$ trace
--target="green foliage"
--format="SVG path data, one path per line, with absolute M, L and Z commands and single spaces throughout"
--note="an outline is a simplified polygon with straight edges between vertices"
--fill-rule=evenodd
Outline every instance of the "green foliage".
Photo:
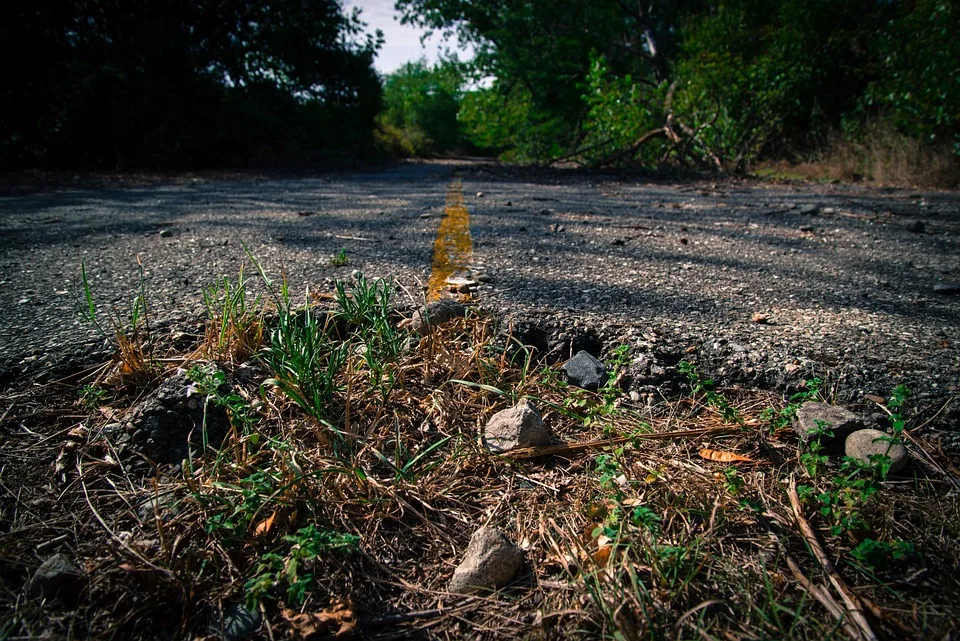
M 864 104 L 888 111 L 897 127 L 906 133 L 931 143 L 946 143 L 951 145 L 955 154 L 960 155 L 960 40 L 956 37 L 960 22 L 960 5 L 954 0 L 921 0 L 910 3 L 895 3 L 895 16 L 877 32 L 877 47 L 881 73 L 872 83 L 864 98 Z
M 249 405 L 246 400 L 230 388 L 223 371 L 195 364 L 187 373 L 187 378 L 193 382 L 193 391 L 204 397 L 205 402 L 212 402 L 216 405 L 225 409 L 233 426 L 238 429 L 238 434 L 245 435 L 249 433 L 256 419 Z
M 255 567 L 253 575 L 245 584 L 247 607 L 254 608 L 278 586 L 286 586 L 286 595 L 285 604 L 292 608 L 298 608 L 304 603 L 308 590 L 314 582 L 313 568 L 320 559 L 332 555 L 354 554 L 359 548 L 360 536 L 319 529 L 313 524 L 300 529 L 292 535 L 283 536 L 283 541 L 290 544 L 286 552 L 282 553 L 276 551 L 263 554 Z
M 330 260 L 330 265 L 336 267 L 344 266 L 349 262 L 346 249 L 342 247 L 337 254 L 333 256 Z
M 725 421 L 742 424 L 743 418 L 737 409 L 731 405 L 723 393 L 716 391 L 713 379 L 702 379 L 693 364 L 688 361 L 681 361 L 677 366 L 677 371 L 687 377 L 693 395 L 703 394 L 704 402 L 716 408 L 721 414 Z
M 338 441 L 338 432 L 328 421 L 333 411 L 334 392 L 340 387 L 336 378 L 346 361 L 349 345 L 335 341 L 328 336 L 327 316 L 312 310 L 306 302 L 303 309 L 299 312 L 291 308 L 289 298 L 284 294 L 282 306 L 279 310 L 277 325 L 271 333 L 269 346 L 263 352 L 265 361 L 276 375 L 266 382 L 277 387 L 306 413 L 327 427 Z
M 885 566 L 914 557 L 916 553 L 915 544 L 897 539 L 886 541 L 880 541 L 870 538 L 866 538 L 850 551 L 850 555 L 860 566 L 871 569 L 881 566 Z
M 94 3 L 70 0 L 52 5 L 13 0 L 0 7 L 0 49 L 6 60 L 16 60 L 0 90 L 0 168 L 43 166 L 101 168 L 227 164 L 251 160 L 260 164 L 317 152 L 367 144 L 380 106 L 380 85 L 371 63 L 381 42 L 380 34 L 364 35 L 358 14 L 345 15 L 340 1 L 327 0 L 305 3 L 282 0 L 253 3 L 236 0 L 201 0 L 189 3 Z
M 818 378 L 803 381 L 805 389 L 790 396 L 789 402 L 783 409 L 766 408 L 761 411 L 760 418 L 769 424 L 770 433 L 789 428 L 799 408 L 804 402 L 817 399 L 822 381 Z
M 82 387 L 80 391 L 80 403 L 86 408 L 90 410 L 96 410 L 106 401 L 109 395 L 107 390 L 95 384 L 87 384 Z
M 386 77 L 383 96 L 384 108 L 380 116 L 380 123 L 400 139 L 401 148 L 409 149 L 409 155 L 423 155 L 428 153 L 450 151 L 461 147 L 462 139 L 458 117 L 462 92 L 463 79 L 460 64 L 455 60 L 445 60 L 432 67 L 424 60 L 408 63 Z

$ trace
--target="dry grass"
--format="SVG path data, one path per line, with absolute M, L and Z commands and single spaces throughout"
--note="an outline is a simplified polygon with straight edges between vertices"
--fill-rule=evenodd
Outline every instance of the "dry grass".
M 885 125 L 875 123 L 867 126 L 862 136 L 856 139 L 835 135 L 825 150 L 810 160 L 801 162 L 780 161 L 765 163 L 755 169 L 755 173 L 766 176 L 815 181 L 834 180 L 847 182 L 865 180 L 885 185 L 954 189 L 960 186 L 960 160 L 947 144 L 930 145 L 911 137 L 906 136 Z
M 615 385 L 597 394 L 567 387 L 555 368 L 539 364 L 497 330 L 494 319 L 475 314 L 418 339 L 394 362 L 375 372 L 356 348 L 339 374 L 327 425 L 307 415 L 275 387 L 233 382 L 244 404 L 233 409 L 234 429 L 219 449 L 201 453 L 181 469 L 161 469 L 146 479 L 132 474 L 102 427 L 124 413 L 129 396 L 89 414 L 70 405 L 80 377 L 5 399 L 14 405 L 3 425 L 27 430 L 9 441 L 3 455 L 1 634 L 10 639 L 39 636 L 131 639 L 219 637 L 215 625 L 226 603 L 257 601 L 265 620 L 256 638 L 303 637 L 303 621 L 285 608 L 334 617 L 344 635 L 365 638 L 692 639 L 793 639 L 860 638 L 851 610 L 823 565 L 807 551 L 811 539 L 801 526 L 806 519 L 876 638 L 946 638 L 958 631 L 960 526 L 957 489 L 919 464 L 911 475 L 877 483 L 877 493 L 858 503 L 837 483 L 838 466 L 811 468 L 790 429 L 771 423 L 766 408 L 783 409 L 785 402 L 771 393 L 740 389 L 631 403 Z M 466 597 L 446 593 L 446 585 L 475 528 L 494 523 L 524 549 L 528 565 L 514 583 L 498 592 Z M 592 443 L 545 456 L 491 456 L 477 439 L 488 417 L 521 398 L 532 399 L 551 428 L 567 443 Z M 59 548 L 79 560 L 90 579 L 74 600 L 42 602 L 24 596 L 21 585 L 41 560 Z M 193 355 L 222 355 L 228 375 L 236 352 L 218 341 L 233 335 L 248 353 L 252 335 L 267 341 L 268 332 L 215 326 Z M 916 553 L 867 566 L 849 552 L 865 539 L 911 542 Z M 815 495 L 834 491 L 850 500 L 839 512 L 858 511 L 863 523 L 835 534 Z M 65 462 L 63 480 L 42 488 L 43 465 L 57 456 Z M 736 453 L 753 461 L 721 464 L 703 459 L 701 449 Z M 797 510 L 790 503 L 789 489 L 793 481 L 811 488 Z M 347 436 L 335 454 L 331 426 Z M 145 501 L 163 496 L 157 509 L 140 510 Z M 81 435 L 68 431 L 80 422 L 88 429 Z

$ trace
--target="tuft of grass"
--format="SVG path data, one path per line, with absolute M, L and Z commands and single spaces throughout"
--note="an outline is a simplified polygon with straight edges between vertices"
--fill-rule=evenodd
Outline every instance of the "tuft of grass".
M 338 267 L 346 265 L 349 262 L 347 252 L 345 248 L 341 248 L 338 253 L 331 257 L 330 261 L 330 265 L 334 267 Z
M 153 354 L 153 343 L 150 328 L 150 317 L 143 264 L 138 254 L 137 258 L 138 280 L 130 305 L 126 311 L 114 309 L 105 321 L 104 315 L 96 304 L 85 264 L 81 262 L 81 272 L 80 293 L 74 295 L 81 318 L 93 327 L 101 337 L 112 342 L 117 354 L 117 366 L 114 372 L 119 381 L 128 380 L 135 383 L 141 383 L 155 378 L 160 373 L 160 368 Z M 111 331 L 105 329 L 107 320 L 110 322 Z
M 264 332 L 263 311 L 263 296 L 259 293 L 249 300 L 248 285 L 242 265 L 236 280 L 223 276 L 216 279 L 213 284 L 204 288 L 203 299 L 208 318 L 205 331 L 204 352 L 207 357 L 222 362 L 242 362 L 257 351 L 261 346 Z

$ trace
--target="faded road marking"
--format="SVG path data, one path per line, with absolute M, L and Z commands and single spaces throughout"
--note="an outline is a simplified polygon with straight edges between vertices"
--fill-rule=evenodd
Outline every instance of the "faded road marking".
M 431 274 L 428 285 L 427 300 L 438 300 L 446 288 L 447 278 L 467 272 L 472 256 L 472 242 L 469 223 L 469 214 L 464 202 L 461 181 L 456 180 L 448 187 L 444 215 L 440 223 L 434 246 Z

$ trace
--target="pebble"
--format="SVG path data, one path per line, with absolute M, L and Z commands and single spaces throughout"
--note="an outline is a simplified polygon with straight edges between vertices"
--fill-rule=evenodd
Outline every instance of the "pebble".
M 429 303 L 425 309 L 418 310 L 410 320 L 409 328 L 413 332 L 421 332 L 437 326 L 455 318 L 462 318 L 466 313 L 466 307 L 461 304 L 451 300 L 443 299 Z
M 794 422 L 794 428 L 802 440 L 807 442 L 813 439 L 820 430 L 817 425 L 817 421 L 823 421 L 829 424 L 828 430 L 833 432 L 833 439 L 843 439 L 851 433 L 864 427 L 862 420 L 856 415 L 842 407 L 830 405 L 818 402 L 809 401 L 802 404 L 798 410 Z M 817 440 L 828 440 L 827 438 Z
M 28 582 L 27 591 L 32 597 L 52 598 L 62 595 L 66 591 L 79 588 L 83 580 L 83 573 L 66 554 L 59 553 L 50 557 L 43 562 Z
M 807 204 L 799 207 L 799 213 L 807 215 L 816 215 L 819 211 L 819 207 L 814 204 Z
M 597 359 L 586 351 L 582 350 L 561 367 L 570 384 L 588 390 L 595 391 L 605 384 L 607 377 L 606 367 Z
M 251 635 L 259 629 L 262 623 L 262 613 L 257 609 L 249 609 L 244 603 L 235 603 L 227 605 L 224 609 L 221 624 L 224 641 L 241 641 Z
M 466 594 L 486 590 L 492 590 L 505 586 L 517 575 L 523 564 L 523 551 L 498 529 L 491 527 L 480 527 L 472 536 L 463 560 L 456 569 L 448 585 L 448 592 Z
M 890 442 L 891 436 L 879 430 L 871 429 L 863 429 L 851 433 L 845 440 L 845 455 L 867 464 L 872 463 L 870 457 L 876 455 L 890 457 L 889 475 L 896 473 L 904 468 L 909 461 L 909 454 L 904 446 L 895 442 Z
M 521 399 L 517 405 L 511 408 L 498 412 L 492 416 L 485 427 L 482 439 L 483 444 L 488 450 L 498 453 L 521 447 L 533 447 L 557 443 L 557 439 L 544 424 L 538 410 L 526 399 Z
M 913 233 L 923 233 L 925 230 L 925 225 L 923 221 L 912 221 L 906 225 L 906 230 Z

